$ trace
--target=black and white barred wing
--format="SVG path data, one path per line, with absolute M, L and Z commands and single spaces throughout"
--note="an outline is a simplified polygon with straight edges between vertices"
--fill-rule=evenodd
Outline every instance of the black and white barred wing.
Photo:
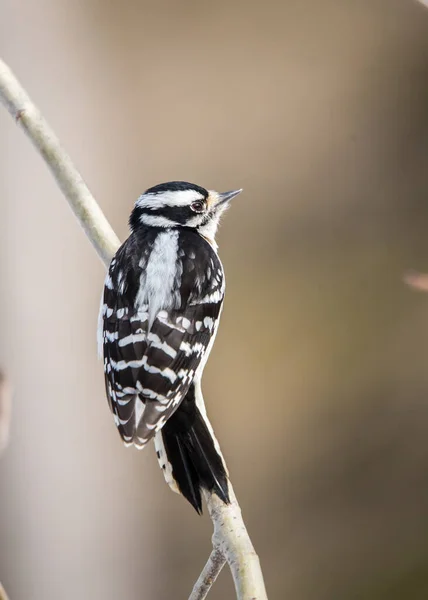
M 143 305 L 134 315 L 125 308 L 110 311 L 105 308 L 104 325 L 104 362 L 107 393 L 116 424 L 125 443 L 143 447 L 163 426 L 167 420 L 177 408 L 187 392 L 204 357 L 216 327 L 221 305 L 220 293 L 216 293 L 215 302 L 195 300 L 180 311 L 160 310 L 149 330 L 148 307 Z

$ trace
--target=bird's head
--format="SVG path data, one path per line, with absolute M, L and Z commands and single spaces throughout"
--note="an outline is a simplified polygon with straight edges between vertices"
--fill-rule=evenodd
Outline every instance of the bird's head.
M 131 230 L 135 231 L 144 226 L 162 228 L 173 228 L 182 227 L 193 228 L 213 243 L 221 214 L 228 208 L 231 199 L 240 193 L 242 189 L 221 193 L 205 189 L 195 184 L 179 181 L 160 184 L 147 190 L 139 197 L 131 214 L 130 221 Z

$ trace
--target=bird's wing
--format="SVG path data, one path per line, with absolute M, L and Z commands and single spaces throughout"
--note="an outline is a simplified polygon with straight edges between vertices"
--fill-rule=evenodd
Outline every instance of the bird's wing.
M 160 430 L 184 397 L 198 369 L 207 357 L 207 349 L 216 329 L 224 294 L 224 278 L 221 263 L 209 244 L 197 234 L 187 232 L 180 237 L 180 250 L 178 254 L 177 272 L 180 276 L 177 298 L 181 301 L 175 308 L 166 310 L 160 305 L 153 314 L 153 305 L 144 305 L 145 301 L 138 298 L 151 298 L 150 294 L 141 293 L 152 244 L 148 242 L 139 247 L 137 237 L 131 235 L 119 250 L 112 262 L 106 279 L 101 313 L 102 333 L 106 387 L 109 402 L 116 424 L 125 443 L 142 447 Z
M 120 433 L 125 443 L 143 447 L 163 426 L 169 417 L 176 409 L 187 392 L 203 359 L 215 330 L 221 306 L 222 297 L 218 294 L 195 299 L 183 309 L 170 312 L 162 310 L 158 313 L 148 333 L 148 306 L 143 306 L 133 315 L 126 308 L 118 309 L 114 306 L 111 313 L 106 310 L 103 336 L 106 388 L 110 406 Z

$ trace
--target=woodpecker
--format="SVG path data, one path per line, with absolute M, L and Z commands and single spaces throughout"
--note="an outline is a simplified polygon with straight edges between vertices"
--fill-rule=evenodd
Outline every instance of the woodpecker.
M 103 358 L 107 398 L 116 425 L 125 445 L 143 449 L 153 437 L 158 460 L 166 480 L 173 490 L 182 494 L 201 515 L 202 510 L 201 489 L 214 493 L 225 503 L 229 502 L 228 475 L 219 446 L 207 417 L 201 387 L 201 378 L 216 336 L 225 292 L 225 280 L 223 268 L 217 252 L 215 237 L 220 218 L 240 189 L 223 193 L 207 190 L 195 184 L 179 181 L 160 184 L 149 189 L 138 198 L 129 220 L 131 233 L 112 259 L 105 281 L 99 317 L 98 342 Z

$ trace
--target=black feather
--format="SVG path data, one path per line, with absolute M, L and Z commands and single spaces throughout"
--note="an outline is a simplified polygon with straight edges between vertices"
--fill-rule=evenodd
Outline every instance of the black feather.
M 228 479 L 222 459 L 215 448 L 213 439 L 199 410 L 196 405 L 194 385 L 192 383 L 186 396 L 175 413 L 170 417 L 162 430 L 162 435 L 166 453 L 172 468 L 172 474 L 181 493 L 192 505 L 198 513 L 202 514 L 201 487 L 218 495 L 223 502 L 229 503 Z

